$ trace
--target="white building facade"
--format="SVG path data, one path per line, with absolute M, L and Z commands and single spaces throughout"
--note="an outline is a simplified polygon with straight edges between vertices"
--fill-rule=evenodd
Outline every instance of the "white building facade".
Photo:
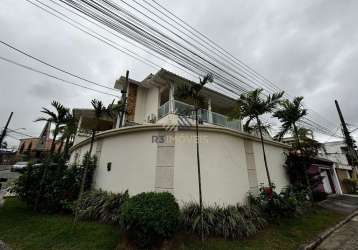
M 347 147 L 344 141 L 335 141 L 323 143 L 320 150 L 318 155 L 323 158 L 329 160 L 333 162 L 333 167 L 332 169 L 334 173 L 333 175 L 334 177 L 337 190 L 336 190 L 338 194 L 346 193 L 345 186 L 344 188 L 343 181 L 345 179 L 351 179 L 354 174 L 353 172 L 354 168 L 349 162 L 347 156 Z
M 123 127 L 110 129 L 96 134 L 93 153 L 98 157 L 98 164 L 95 175 L 94 184 L 95 188 L 116 192 L 121 192 L 128 190 L 130 194 L 152 191 L 167 191 L 173 193 L 179 202 L 198 201 L 198 180 L 196 146 L 195 142 L 196 136 L 193 119 L 193 107 L 189 100 L 175 98 L 175 88 L 181 84 L 195 84 L 188 80 L 162 69 L 154 75 L 149 76 L 141 82 L 129 80 L 127 87 L 123 78 L 117 81 L 115 87 L 127 90 L 128 109 Z M 240 120 L 230 120 L 225 116 L 234 106 L 236 100 L 204 87 L 202 94 L 205 100 L 201 107 L 199 131 L 200 155 L 203 201 L 207 204 L 234 204 L 244 202 L 249 192 L 257 192 L 260 185 L 268 185 L 260 139 L 256 136 L 242 132 Z M 265 143 L 266 152 L 271 179 L 279 191 L 289 185 L 288 177 L 283 166 L 289 146 L 266 138 Z M 81 139 L 73 146 L 70 163 L 78 162 L 89 149 L 90 139 Z

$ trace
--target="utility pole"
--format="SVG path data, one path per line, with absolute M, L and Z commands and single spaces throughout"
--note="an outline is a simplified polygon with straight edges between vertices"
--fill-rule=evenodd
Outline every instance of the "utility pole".
M 123 108 L 120 116 L 119 127 L 122 127 L 123 123 L 124 116 L 127 108 L 127 92 L 129 76 L 129 72 L 127 69 L 126 73 L 126 77 L 124 86 L 122 90 L 121 89 L 122 98 L 121 96 Z
M 11 112 L 6 124 L 2 132 L 0 139 L 0 148 L 3 142 L 4 137 L 5 138 L 7 132 L 8 126 L 12 117 L 13 113 L 14 112 Z
M 350 160 L 352 161 L 352 165 L 356 166 L 357 168 L 358 159 L 358 155 L 356 150 L 355 149 L 355 142 L 351 136 L 346 124 L 344 118 L 337 100 L 335 100 L 335 104 L 337 109 L 338 115 L 339 115 L 342 126 L 342 131 L 344 135 L 346 144 L 348 149 L 348 153 L 350 156 Z

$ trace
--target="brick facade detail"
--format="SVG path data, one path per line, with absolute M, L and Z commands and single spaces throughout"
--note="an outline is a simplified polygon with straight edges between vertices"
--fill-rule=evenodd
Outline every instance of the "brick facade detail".
M 134 121 L 135 111 L 137 94 L 137 90 L 138 86 L 136 84 L 130 83 L 129 83 L 128 87 L 128 91 L 127 108 L 127 121 L 132 122 Z

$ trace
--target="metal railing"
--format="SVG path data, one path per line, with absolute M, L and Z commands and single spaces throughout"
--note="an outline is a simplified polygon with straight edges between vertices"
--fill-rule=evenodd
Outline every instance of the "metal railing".
M 204 109 L 200 109 L 198 113 L 199 118 L 203 123 L 208 123 L 241 131 L 241 120 L 231 120 L 226 116 L 218 113 L 212 112 L 208 112 L 210 111 Z M 192 118 L 195 119 L 194 106 L 180 101 L 174 100 L 173 102 L 169 101 L 160 106 L 158 110 L 158 119 L 160 119 L 171 113 Z

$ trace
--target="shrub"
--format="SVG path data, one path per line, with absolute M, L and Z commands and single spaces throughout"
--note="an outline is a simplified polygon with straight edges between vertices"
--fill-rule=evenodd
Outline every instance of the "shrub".
M 147 193 L 141 193 L 130 198 L 123 204 L 120 219 L 123 230 L 128 233 L 129 238 L 135 242 L 138 246 L 147 248 L 160 243 L 163 239 L 167 239 L 172 237 L 176 231 L 179 221 L 180 212 L 179 207 L 172 194 L 166 192 L 162 193 L 151 192 Z
M 64 159 L 53 157 L 45 160 L 43 163 L 39 164 L 30 165 L 25 169 L 24 173 L 20 176 L 15 185 L 14 190 L 18 195 L 20 199 L 27 203 L 28 206 L 41 211 L 46 212 L 69 211 L 72 207 L 73 202 L 78 198 L 80 187 L 81 178 L 83 171 L 83 166 L 70 166 L 66 165 Z M 92 179 L 87 179 L 87 184 L 86 188 L 89 189 Z M 91 165 L 91 172 L 93 172 L 95 165 Z
M 100 190 L 92 190 L 94 191 L 87 192 L 83 194 L 81 200 L 76 201 L 74 208 L 80 219 L 85 220 L 90 220 L 97 221 L 102 223 L 111 224 L 119 224 L 120 218 L 121 207 L 124 202 L 130 198 L 127 190 L 123 193 L 116 194 Z
M 298 190 L 291 186 L 285 190 L 280 193 L 275 192 L 275 187 L 269 188 L 265 187 L 261 187 L 259 196 L 255 197 L 251 196 L 250 198 L 250 202 L 260 208 L 260 209 L 267 219 L 271 221 L 275 221 L 283 217 L 288 217 L 297 215 L 302 214 L 305 209 L 310 205 L 309 199 L 308 190 L 304 189 Z
M 358 186 L 358 179 L 344 179 L 343 181 L 343 185 L 344 185 L 348 193 L 352 194 L 356 193 L 356 190 Z
M 253 206 L 220 206 L 216 205 L 203 208 L 203 213 L 204 235 L 209 236 L 214 236 L 223 237 L 226 239 L 241 239 L 247 237 L 256 233 L 263 228 L 267 221 L 261 215 L 259 210 Z M 195 203 L 187 203 L 182 210 L 182 223 L 185 231 L 191 233 L 201 234 L 200 206 Z

